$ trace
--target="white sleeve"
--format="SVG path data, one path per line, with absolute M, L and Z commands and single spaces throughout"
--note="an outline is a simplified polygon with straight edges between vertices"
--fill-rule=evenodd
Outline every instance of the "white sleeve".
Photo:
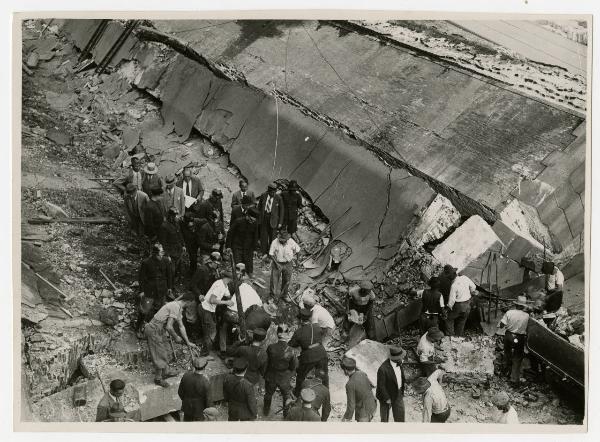
M 444 308 L 445 306 L 443 296 L 441 296 L 439 297 L 440 301 L 440 307 Z
M 269 255 L 274 257 L 275 256 L 276 244 L 277 239 L 275 239 L 271 244 L 269 250 Z
M 556 286 L 564 286 L 564 277 L 563 273 L 559 270 L 557 271 L 555 282 Z
M 469 286 L 469 290 L 472 292 L 476 290 L 476 286 L 475 284 L 470 278 L 466 277 L 468 280 Z

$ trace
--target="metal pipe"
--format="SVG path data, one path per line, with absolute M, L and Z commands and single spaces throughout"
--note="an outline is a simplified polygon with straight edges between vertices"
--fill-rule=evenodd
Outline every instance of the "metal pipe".
M 110 20 L 102 20 L 92 35 L 90 39 L 79 56 L 78 61 L 80 61 L 87 57 L 91 51 L 95 46 L 107 27 Z
M 95 73 L 102 74 L 112 59 L 121 48 L 133 30 L 138 24 L 139 20 L 133 20 L 127 24 L 124 30 L 115 42 L 111 47 L 97 68 Z

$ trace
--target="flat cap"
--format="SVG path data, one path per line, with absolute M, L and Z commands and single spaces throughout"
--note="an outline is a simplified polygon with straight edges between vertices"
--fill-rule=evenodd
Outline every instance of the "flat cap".
M 437 341 L 443 338 L 444 337 L 444 333 L 437 327 L 430 327 L 427 332 L 427 335 L 430 341 Z
M 341 362 L 341 364 L 342 368 L 346 369 L 351 370 L 356 368 L 356 361 L 353 359 L 348 357 L 344 357 Z
M 361 280 L 359 287 L 363 290 L 372 290 L 373 288 L 373 284 L 370 282 L 372 281 L 364 280 L 362 282 Z
M 201 369 L 205 368 L 208 363 L 208 359 L 204 357 L 193 357 L 192 359 L 192 363 L 193 367 L 197 369 Z
M 115 379 L 110 382 L 110 389 L 113 390 L 120 390 L 125 388 L 125 383 L 123 380 L 119 379 Z
M 165 183 L 167 184 L 171 184 L 175 183 L 175 177 L 172 173 L 165 178 Z
M 301 390 L 300 396 L 303 402 L 311 403 L 314 399 L 315 401 L 316 396 L 315 392 L 310 388 L 305 388 Z
M 507 393 L 503 391 L 500 391 L 495 394 L 492 398 L 492 403 L 497 406 L 504 406 L 508 405 L 509 401 L 509 397 Z
M 245 370 L 248 366 L 248 361 L 244 358 L 239 357 L 234 359 L 233 364 L 233 369 L 237 371 L 241 371 Z
M 258 328 L 253 330 L 252 329 L 253 339 L 258 340 L 264 340 L 267 334 L 267 332 L 262 328 Z
M 219 414 L 218 410 L 214 407 L 210 407 L 203 410 L 203 415 L 210 420 L 216 420 L 216 419 L 219 415 Z
M 443 273 L 446 274 L 454 274 L 456 273 L 458 269 L 448 264 L 445 264 L 443 268 Z
M 270 189 L 275 190 L 277 189 L 277 185 L 275 183 L 272 183 L 268 184 L 267 188 Z

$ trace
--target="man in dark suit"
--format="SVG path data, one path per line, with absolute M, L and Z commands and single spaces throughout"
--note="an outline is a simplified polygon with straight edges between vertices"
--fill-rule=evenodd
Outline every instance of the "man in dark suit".
M 248 361 L 243 358 L 236 358 L 233 363 L 233 373 L 227 375 L 223 382 L 223 391 L 224 399 L 228 404 L 228 421 L 249 421 L 256 420 L 257 416 L 257 410 L 256 395 L 254 386 L 245 378 L 245 374 L 248 367 Z
M 296 234 L 297 230 L 297 226 L 298 212 L 302 205 L 302 199 L 297 182 L 295 180 L 291 180 L 286 191 L 282 192 L 281 196 L 284 203 L 285 210 L 284 211 L 284 219 L 283 223 L 288 232 L 293 237 L 300 242 Z
M 130 227 L 135 234 L 139 235 L 143 235 L 144 231 L 145 217 L 145 211 L 146 205 L 149 200 L 149 197 L 132 183 L 128 183 L 126 186 L 126 192 L 124 195 L 124 200 L 125 214 Z
M 285 405 L 291 395 L 291 378 L 297 366 L 297 359 L 290 347 L 287 344 L 289 337 L 289 330 L 287 324 L 282 324 L 277 327 L 277 342 L 267 347 L 267 365 L 265 375 L 265 393 L 263 405 L 263 415 L 268 416 L 271 408 L 272 396 L 278 388 L 282 396 L 282 403 Z M 284 408 L 284 415 L 286 410 Z
M 353 358 L 344 357 L 341 362 L 342 369 L 349 379 L 346 385 L 346 390 L 347 400 L 346 411 L 343 417 L 342 421 L 349 422 L 355 416 L 356 421 L 361 422 L 368 422 L 372 421 L 377 404 L 372 392 L 372 386 L 366 374 L 356 368 L 356 362 Z
M 261 196 L 259 203 L 259 223 L 261 250 L 263 256 L 268 254 L 270 245 L 277 235 L 277 231 L 282 228 L 284 217 L 284 205 L 281 196 L 276 194 L 277 187 L 274 183 L 268 184 L 267 192 Z
M 182 188 L 184 196 L 189 196 L 196 199 L 201 201 L 203 197 L 204 192 L 204 188 L 200 179 L 200 178 L 192 175 L 192 169 L 188 167 L 184 168 L 182 177 L 177 181 L 177 187 Z
M 257 232 L 256 219 L 258 214 L 255 208 L 250 208 L 244 217 L 237 219 L 233 221 L 227 234 L 226 241 L 226 248 L 232 252 L 236 264 L 244 262 L 246 271 L 251 278 L 253 274 L 253 257 L 257 244 Z
M 380 412 L 381 422 L 389 422 L 389 412 L 391 407 L 394 422 L 405 422 L 405 411 L 403 399 L 405 387 L 405 377 L 401 362 L 406 353 L 401 347 L 390 347 L 390 358 L 383 362 L 379 368 L 377 374 L 376 398 L 380 401 Z
M 251 205 L 256 206 L 256 198 L 254 192 L 248 189 L 248 182 L 243 179 L 239 181 L 239 186 L 240 190 L 237 191 L 232 194 L 232 198 L 231 205 L 232 209 L 242 205 L 242 200 L 246 195 L 249 200 Z
M 331 411 L 331 401 L 329 388 L 322 384 L 326 373 L 321 369 L 314 369 L 314 375 L 309 375 L 303 383 L 302 386 L 303 389 L 310 388 L 315 392 L 315 398 L 312 402 L 312 408 L 316 411 L 320 413 L 322 423 L 327 421 Z
M 292 407 L 288 412 L 285 418 L 286 421 L 309 421 L 318 422 L 321 420 L 319 414 L 313 409 L 312 404 L 316 395 L 312 389 L 306 388 L 301 391 L 300 398 L 300 404 Z
M 255 386 L 264 375 L 267 363 L 267 355 L 261 348 L 262 341 L 266 338 L 266 331 L 263 329 L 256 329 L 252 331 L 252 340 L 249 345 L 245 342 L 237 342 L 228 348 L 226 352 L 228 356 L 232 356 L 244 358 L 249 363 L 244 377 Z
M 184 374 L 180 382 L 178 390 L 178 394 L 182 402 L 181 409 L 184 415 L 184 422 L 195 421 L 205 421 L 203 411 L 212 405 L 209 400 L 209 383 L 208 379 L 204 374 L 204 370 L 209 360 L 205 358 L 198 358 L 194 357 L 192 360 L 193 370 Z

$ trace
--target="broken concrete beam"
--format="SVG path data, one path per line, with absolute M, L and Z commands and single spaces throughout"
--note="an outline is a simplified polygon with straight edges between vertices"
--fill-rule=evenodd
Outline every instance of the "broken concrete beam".
M 490 226 L 480 216 L 476 215 L 471 217 L 459 227 L 441 244 L 436 247 L 432 253 L 437 260 L 444 264 L 449 264 L 461 271 L 487 251 L 494 251 L 501 252 L 503 247 L 503 243 Z
M 441 364 L 441 368 L 446 372 L 444 379 L 451 382 L 466 384 L 476 384 L 485 382 L 494 375 L 495 345 L 495 338 L 486 336 L 477 336 L 469 339 L 462 337 L 444 337 L 441 343 L 442 356 L 447 360 Z
M 507 257 L 519 263 L 523 257 L 531 253 L 543 252 L 544 247 L 539 242 L 529 235 L 522 234 L 522 233 L 509 226 L 501 220 L 497 220 L 494 224 L 492 228 L 504 245 L 505 247 L 503 254 Z
M 532 237 L 539 243 L 546 246 L 548 250 L 554 250 L 553 242 L 548 228 L 543 222 L 536 208 L 514 198 L 500 213 L 500 220 L 509 228 L 523 237 Z
M 382 363 L 389 358 L 389 351 L 388 346 L 380 342 L 365 339 L 355 346 L 348 350 L 344 355 L 355 360 L 358 369 L 366 373 L 373 387 L 377 385 L 377 371 Z
M 522 284 L 525 280 L 525 268 L 518 263 L 504 256 L 494 252 L 488 252 L 483 254 L 471 263 L 460 273 L 467 276 L 477 285 L 489 291 L 496 293 L 496 289 L 500 290 L 500 295 L 504 295 L 504 291 L 518 285 Z
M 449 200 L 440 194 L 438 194 L 424 211 L 418 217 L 414 222 L 414 226 L 410 226 L 406 229 L 410 232 L 406 238 L 411 245 L 417 247 L 421 246 L 426 243 L 441 239 L 450 229 L 459 225 L 461 216 L 458 211 Z

